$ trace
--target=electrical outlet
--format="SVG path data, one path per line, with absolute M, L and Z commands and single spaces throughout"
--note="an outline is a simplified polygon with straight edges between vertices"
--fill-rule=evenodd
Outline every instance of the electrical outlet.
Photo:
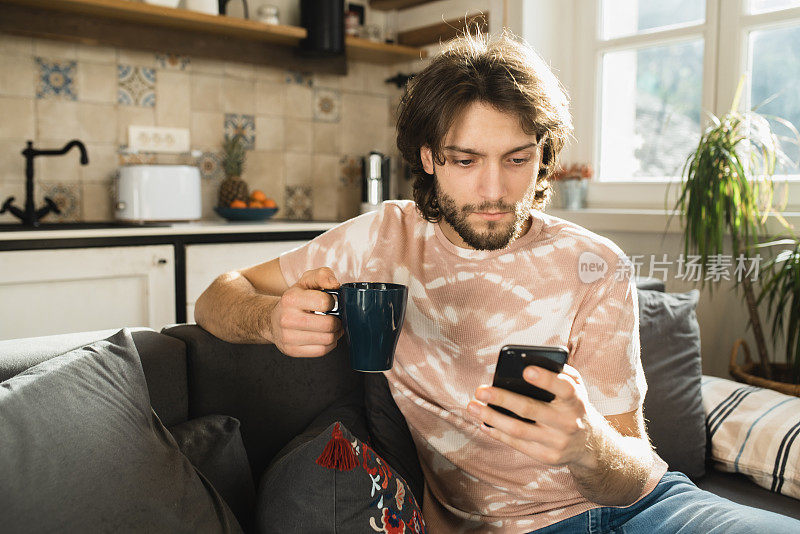
M 149 126 L 136 126 L 132 125 L 128 127 L 128 149 L 134 152 L 184 153 L 190 151 L 190 134 L 188 129 L 178 128 L 172 128 Z

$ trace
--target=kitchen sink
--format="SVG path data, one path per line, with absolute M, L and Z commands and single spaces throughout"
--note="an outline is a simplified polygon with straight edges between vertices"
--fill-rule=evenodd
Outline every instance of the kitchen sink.
M 118 221 L 99 221 L 97 222 L 74 222 L 52 223 L 40 223 L 37 227 L 27 226 L 20 223 L 0 223 L 0 232 L 7 231 L 28 231 L 71 230 L 94 229 L 121 228 L 163 227 L 170 227 L 171 223 L 144 222 Z

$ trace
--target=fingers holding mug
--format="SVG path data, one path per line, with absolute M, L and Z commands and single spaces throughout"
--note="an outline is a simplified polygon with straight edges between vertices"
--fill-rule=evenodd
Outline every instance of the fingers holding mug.
M 281 351 L 290 356 L 299 357 L 320 357 L 334 349 L 343 332 L 339 317 L 325 315 L 323 311 L 332 309 L 335 304 L 334 297 L 322 291 L 333 291 L 340 285 L 332 269 L 324 267 L 317 269 L 306 271 L 294 285 L 284 292 L 270 314 L 270 327 L 272 334 L 272 340 Z
M 304 289 L 337 289 L 340 285 L 333 270 L 329 267 L 322 267 L 304 272 L 295 285 Z

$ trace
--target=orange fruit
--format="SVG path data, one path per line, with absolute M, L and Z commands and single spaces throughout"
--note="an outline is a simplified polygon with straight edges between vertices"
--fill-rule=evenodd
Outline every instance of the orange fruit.
M 270 198 L 266 198 L 262 203 L 264 208 L 275 208 L 278 206 L 277 205 L 274 199 Z
M 262 202 L 257 200 L 253 200 L 251 199 L 248 204 L 249 209 L 250 208 L 262 208 L 264 207 Z
M 247 208 L 247 203 L 241 200 L 235 200 L 230 203 L 230 207 L 233 208 Z
M 260 190 L 256 190 L 252 192 L 250 196 L 250 200 L 252 200 L 262 202 L 267 199 L 267 198 L 264 192 Z

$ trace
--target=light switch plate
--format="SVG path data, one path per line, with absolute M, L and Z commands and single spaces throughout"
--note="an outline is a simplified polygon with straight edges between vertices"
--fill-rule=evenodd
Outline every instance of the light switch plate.
M 128 128 L 128 147 L 130 151 L 137 152 L 184 153 L 190 151 L 190 134 L 188 129 L 147 126 L 140 126 L 130 125 Z

